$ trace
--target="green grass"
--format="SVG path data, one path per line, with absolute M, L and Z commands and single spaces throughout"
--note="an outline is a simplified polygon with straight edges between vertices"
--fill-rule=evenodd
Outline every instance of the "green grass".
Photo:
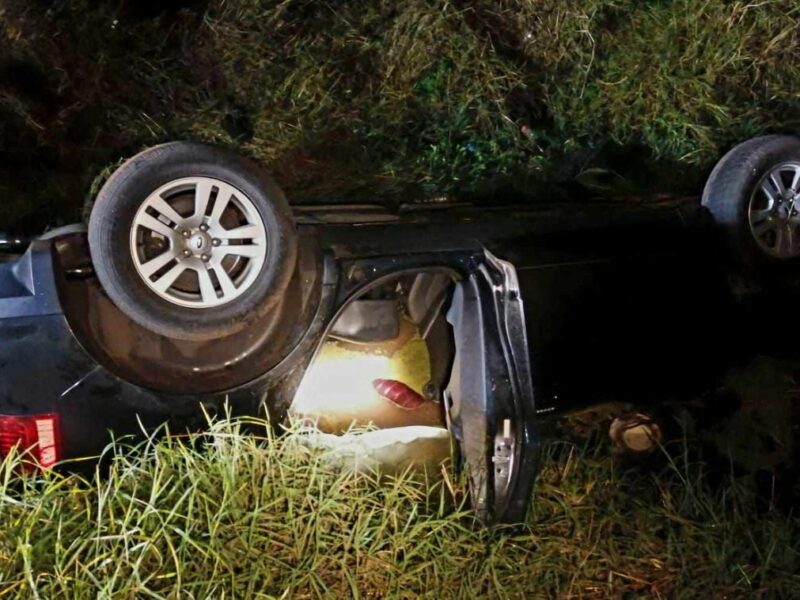
M 792 0 L 182 0 L 182 8 L 149 7 L 142 2 L 0 0 L 0 223 L 33 228 L 77 218 L 93 177 L 106 166 L 148 145 L 183 137 L 227 144 L 260 160 L 275 174 L 294 202 L 380 200 L 386 203 L 432 196 L 510 197 L 532 201 L 592 193 L 698 193 L 711 164 L 736 141 L 767 131 L 794 131 L 800 121 L 800 7 Z
M 115 452 L 108 474 L 87 482 L 75 476 L 20 474 L 12 457 L 0 469 L 0 591 L 2 597 L 81 598 L 334 597 L 429 598 L 619 597 L 797 597 L 800 592 L 799 519 L 756 504 L 750 487 L 730 477 L 712 488 L 702 466 L 687 459 L 678 443 L 674 459 L 659 461 L 659 468 L 617 465 L 604 442 L 548 445 L 529 525 L 514 531 L 487 531 L 473 522 L 463 504 L 463 488 L 450 477 L 427 484 L 419 473 L 392 478 L 342 472 L 325 455 L 288 440 L 242 434 L 237 424 L 220 422 L 199 443 L 197 438 L 175 438 Z

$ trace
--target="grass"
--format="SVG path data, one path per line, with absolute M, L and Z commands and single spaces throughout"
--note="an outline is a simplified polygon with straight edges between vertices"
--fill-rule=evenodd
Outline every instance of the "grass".
M 734 142 L 763 132 L 796 130 L 800 117 L 800 67 L 795 59 L 800 45 L 800 7 L 792 0 L 741 1 L 717 0 L 429 0 L 347 2 L 343 0 L 181 0 L 175 3 L 0 0 L 0 190 L 7 199 L 0 208 L 0 223 L 36 229 L 77 218 L 93 177 L 108 165 L 148 145 L 171 139 L 201 139 L 234 147 L 266 164 L 295 202 L 377 200 L 389 203 L 441 195 L 496 199 L 502 197 L 533 201 L 603 194 L 697 193 L 712 163 Z
M 342 471 L 319 450 L 311 450 L 289 438 L 244 435 L 238 423 L 218 422 L 201 438 L 154 439 L 134 450 L 117 448 L 106 475 L 89 480 L 52 473 L 20 475 L 13 457 L 5 460 L 0 471 L 0 593 L 5 597 L 223 598 L 242 597 L 284 598 L 375 597 L 385 598 L 558 597 L 795 597 L 800 593 L 799 523 L 796 516 L 758 506 L 748 485 L 729 477 L 713 488 L 703 466 L 690 460 L 683 443 L 648 467 L 619 465 L 602 440 L 584 444 L 549 444 L 528 525 L 514 530 L 488 531 L 474 523 L 464 505 L 464 489 L 450 477 L 430 479 L 414 473 L 388 478 Z

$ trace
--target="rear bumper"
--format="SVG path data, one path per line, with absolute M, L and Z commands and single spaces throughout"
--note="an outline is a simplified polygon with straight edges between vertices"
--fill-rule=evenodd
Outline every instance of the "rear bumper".
M 95 456 L 109 443 L 109 431 L 118 436 L 141 434 L 143 429 L 155 427 L 167 420 L 178 420 L 187 425 L 197 422 L 202 413 L 197 410 L 199 403 L 213 409 L 222 406 L 226 398 L 240 406 L 257 406 L 258 386 L 237 391 L 234 399 L 228 394 L 213 394 L 209 396 L 181 396 L 167 395 L 131 383 L 115 375 L 89 354 L 74 334 L 60 303 L 52 244 L 48 241 L 36 241 L 19 260 L 0 264 L 0 415 L 57 414 L 60 422 L 62 445 L 59 455 L 66 460 Z

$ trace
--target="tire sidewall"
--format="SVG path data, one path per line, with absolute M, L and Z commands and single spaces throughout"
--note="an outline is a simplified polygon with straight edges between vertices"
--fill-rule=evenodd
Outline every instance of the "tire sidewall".
M 743 275 L 755 279 L 770 280 L 800 267 L 800 256 L 782 259 L 768 254 L 758 244 L 750 228 L 749 215 L 750 202 L 756 187 L 766 174 L 781 163 L 790 162 L 800 162 L 800 138 L 786 135 L 774 135 L 751 139 L 735 147 L 719 161 L 710 175 L 703 194 L 702 204 L 709 210 L 715 222 L 721 229 L 732 258 L 738 265 Z
M 278 186 L 254 163 L 222 148 L 194 142 L 174 142 L 145 150 L 124 163 L 108 180 L 98 194 L 89 220 L 89 244 L 98 277 L 105 291 L 123 312 L 140 325 L 164 336 L 178 339 L 201 340 L 224 336 L 243 329 L 248 323 L 272 308 L 280 300 L 294 269 L 296 254 L 296 237 L 288 204 Z M 158 296 L 144 282 L 135 267 L 130 248 L 130 234 L 136 212 L 151 193 L 163 185 L 181 178 L 198 176 L 212 177 L 229 184 L 247 196 L 253 203 L 264 224 L 267 234 L 267 254 L 258 276 L 247 290 L 230 303 L 216 307 L 198 309 L 178 306 Z

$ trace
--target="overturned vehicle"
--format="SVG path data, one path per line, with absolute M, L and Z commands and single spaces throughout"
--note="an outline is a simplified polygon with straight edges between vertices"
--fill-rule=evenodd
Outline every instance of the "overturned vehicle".
M 289 206 L 277 185 L 254 164 L 221 148 L 179 141 L 146 150 L 123 164 L 108 180 L 96 199 L 88 225 L 58 229 L 32 240 L 4 236 L 0 258 L 0 453 L 19 445 L 45 468 L 100 454 L 113 435 L 138 434 L 167 422 L 173 427 L 201 428 L 209 411 L 268 416 L 274 424 L 298 415 L 333 433 L 358 422 L 391 429 L 411 424 L 437 427 L 452 444 L 469 479 L 473 507 L 486 522 L 523 521 L 536 475 L 540 419 L 551 413 L 606 400 L 625 400 L 637 405 L 696 394 L 716 386 L 727 367 L 760 352 L 793 354 L 797 282 L 793 275 L 800 251 L 800 139 L 773 135 L 744 142 L 723 158 L 709 177 L 702 201 L 674 200 L 642 204 L 577 204 L 482 207 L 432 203 L 387 208 L 369 205 Z

